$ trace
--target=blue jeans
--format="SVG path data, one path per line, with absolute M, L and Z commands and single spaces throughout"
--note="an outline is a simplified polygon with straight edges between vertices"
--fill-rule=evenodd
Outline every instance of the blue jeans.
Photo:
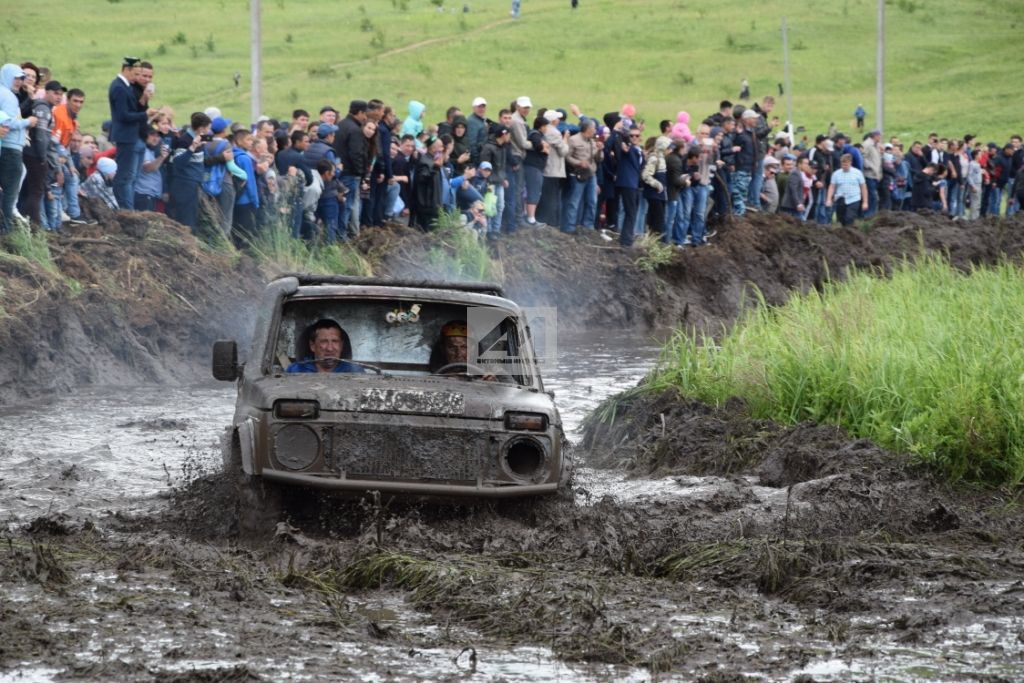
M 506 209 L 503 214 L 502 227 L 505 233 L 514 233 L 519 225 L 521 206 L 520 197 L 523 185 L 519 181 L 526 178 L 524 169 L 521 164 L 516 171 L 507 170 L 506 177 L 509 185 L 504 190 Z
M 316 215 L 323 221 L 325 228 L 325 241 L 329 244 L 335 243 L 340 237 L 343 242 L 347 237 L 344 227 L 339 222 L 339 217 L 341 212 L 338 200 L 332 197 L 321 198 L 316 209 Z
M 689 229 L 692 236 L 692 243 L 696 245 L 703 242 L 705 235 L 705 217 L 707 206 L 708 197 L 710 192 L 710 186 L 702 185 L 698 184 L 690 187 L 687 192 L 690 206 L 689 213 Z
M 666 229 L 664 241 L 671 244 L 683 245 L 690 227 L 691 198 L 688 188 L 682 188 L 679 193 L 677 200 L 668 203 L 666 210 Z
M 348 234 L 348 228 L 354 216 L 356 227 L 352 234 L 358 234 L 359 211 L 360 207 L 359 197 L 360 185 L 360 176 L 343 175 L 339 178 L 342 184 L 348 191 L 345 197 L 344 206 L 341 210 L 338 217 L 337 228 L 343 239 L 346 239 Z
M 401 185 L 397 182 L 387 186 L 386 203 L 384 209 L 384 214 L 385 218 L 390 218 L 396 216 L 395 207 L 401 193 Z
M 120 209 L 134 210 L 134 188 L 136 177 L 136 146 L 134 142 L 128 143 L 116 143 L 116 152 L 114 158 L 117 164 L 117 170 L 113 182 L 113 193 Z
M 1001 189 L 993 184 L 990 190 L 989 199 L 987 207 L 987 215 L 998 217 L 999 216 L 1001 200 Z
M 597 178 L 596 175 L 588 179 L 583 195 L 583 204 L 581 224 L 584 228 L 591 229 L 595 229 L 597 222 L 598 200 L 599 199 Z
M 78 193 L 80 186 L 80 179 L 78 175 L 70 171 L 70 165 L 66 165 L 64 169 L 64 174 L 65 182 L 63 190 L 63 199 L 62 203 L 65 211 L 71 219 L 78 219 L 81 214 Z
M 746 211 L 746 205 L 749 189 L 752 183 L 752 173 L 745 171 L 736 171 L 732 173 L 730 192 L 733 204 L 733 211 L 735 215 L 740 216 L 744 215 Z
M 488 218 L 488 224 L 487 231 L 488 235 L 496 235 L 500 234 L 506 207 L 505 194 L 505 189 L 502 183 L 497 183 L 494 188 L 496 199 L 496 215 Z
M 576 226 L 580 215 L 581 201 L 587 188 L 588 180 L 580 180 L 574 177 L 568 177 L 566 186 L 567 190 L 563 203 L 562 210 L 561 231 L 567 233 L 572 233 L 576 231 Z
M 61 197 L 62 193 L 60 187 L 53 185 L 48 188 L 50 193 L 53 195 L 53 199 L 44 198 L 44 208 L 46 228 L 51 231 L 59 230 L 61 226 L 61 218 L 62 206 Z
M 648 209 L 648 202 L 642 191 L 639 191 L 637 208 L 635 221 L 634 224 L 634 235 L 639 237 L 645 233 L 645 228 Z
M 759 163 L 757 166 L 758 172 L 752 174 L 746 197 L 747 201 L 747 207 L 757 210 L 760 208 L 760 193 L 763 187 L 764 181 L 764 175 L 762 171 L 763 166 Z M 743 214 L 737 211 L 738 216 Z
M 873 178 L 865 178 L 865 182 L 868 195 L 868 208 L 864 215 L 865 218 L 872 216 L 877 212 L 878 202 L 878 180 Z
M 826 225 L 831 223 L 831 215 L 832 211 L 831 207 L 825 207 L 825 201 L 827 193 L 827 188 L 814 189 L 814 197 L 815 207 L 814 205 L 815 221 L 819 224 Z

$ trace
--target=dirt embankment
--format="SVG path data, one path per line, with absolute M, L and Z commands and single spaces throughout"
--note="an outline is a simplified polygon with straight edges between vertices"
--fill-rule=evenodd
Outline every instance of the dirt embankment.
M 0 369 L 0 404 L 86 384 L 183 381 L 205 376 L 210 342 L 219 337 L 247 338 L 255 297 L 270 273 L 259 268 L 247 257 L 209 250 L 178 225 L 158 214 L 101 213 L 99 226 L 77 228 L 50 240 L 58 273 L 19 258 L 0 258 L 0 286 L 3 294 L 0 343 L 7 360 Z M 792 290 L 820 285 L 829 275 L 842 277 L 850 266 L 886 268 L 905 254 L 919 254 L 921 248 L 947 253 L 957 266 L 993 262 L 1003 255 L 1017 258 L 1024 249 L 1024 219 L 962 223 L 932 215 L 886 214 L 878 218 L 868 233 L 803 224 L 778 216 L 754 216 L 728 224 L 707 248 L 677 251 L 664 263 L 652 265 L 652 255 L 642 249 L 626 252 L 592 232 L 570 237 L 549 229 L 522 231 L 501 241 L 492 252 L 499 261 L 507 295 L 525 305 L 557 307 L 559 326 L 568 329 L 616 327 L 643 330 L 689 324 L 715 334 L 736 319 L 755 285 L 770 303 L 782 303 Z M 355 244 L 380 276 L 446 277 L 426 256 L 430 248 L 446 249 L 443 239 L 394 226 L 364 231 Z
M 187 229 L 161 215 L 149 213 L 107 215 L 100 225 L 80 227 L 50 239 L 55 271 L 40 267 L 38 262 L 12 257 L 0 259 L 0 287 L 3 291 L 0 342 L 5 361 L 0 367 L 0 404 L 19 398 L 52 395 L 84 384 L 181 383 L 198 379 L 207 365 L 211 341 L 228 334 L 243 335 L 249 328 L 249 303 L 260 289 L 260 276 L 252 262 L 202 247 Z

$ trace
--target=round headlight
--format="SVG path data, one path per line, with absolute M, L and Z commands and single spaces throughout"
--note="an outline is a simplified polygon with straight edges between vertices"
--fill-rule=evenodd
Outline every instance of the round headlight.
M 504 454 L 504 468 L 510 476 L 521 481 L 535 481 L 543 478 L 546 473 L 544 469 L 546 460 L 544 448 L 537 440 L 527 437 L 513 439 L 509 442 Z
M 282 427 L 277 433 L 274 442 L 276 460 L 284 467 L 291 470 L 304 470 L 314 463 L 318 455 L 320 442 L 319 437 L 313 429 L 306 425 L 293 424 Z

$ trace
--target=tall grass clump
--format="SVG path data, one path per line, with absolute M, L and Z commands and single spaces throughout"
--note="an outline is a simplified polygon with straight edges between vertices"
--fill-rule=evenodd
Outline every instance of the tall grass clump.
M 969 274 L 953 269 L 942 257 L 932 256 L 901 264 L 889 279 L 858 271 L 845 281 L 828 283 L 821 291 L 794 297 L 785 306 L 773 308 L 761 300 L 719 343 L 708 337 L 678 332 L 668 344 L 650 384 L 651 389 L 674 388 L 716 405 L 735 395 L 745 399 L 753 415 L 788 423 L 808 420 L 839 425 L 854 436 L 868 438 L 888 448 L 909 453 L 943 473 L 950 480 L 996 485 L 1021 483 L 1024 473 L 1024 268 L 1010 264 L 974 268 Z
M 59 271 L 50 251 L 48 240 L 45 232 L 41 231 L 34 233 L 26 224 L 18 223 L 10 233 L 7 240 L 9 253 L 19 256 L 37 265 L 47 272 L 56 275 Z
M 501 282 L 503 273 L 499 263 L 491 258 L 486 246 L 481 243 L 476 231 L 461 224 L 457 213 L 442 213 L 437 220 L 435 229 L 430 233 L 436 244 L 429 248 L 425 256 L 428 267 L 453 280 L 490 281 Z
M 372 268 L 369 262 L 360 252 L 348 243 L 340 243 L 320 245 L 307 243 L 303 240 L 292 237 L 290 228 L 280 222 L 264 227 L 248 246 L 255 259 L 263 265 L 279 272 L 302 272 L 365 276 L 372 276 Z

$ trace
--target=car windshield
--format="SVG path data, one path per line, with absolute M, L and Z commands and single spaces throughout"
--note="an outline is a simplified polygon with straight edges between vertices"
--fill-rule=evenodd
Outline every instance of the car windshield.
M 535 385 L 533 354 L 523 329 L 514 315 L 502 309 L 431 301 L 318 299 L 305 298 L 285 302 L 276 337 L 272 373 L 280 373 L 296 363 L 314 358 L 309 343 L 313 324 L 326 319 L 337 322 L 343 330 L 341 358 L 356 366 L 371 366 L 367 370 L 377 369 L 392 376 L 427 376 L 446 368 L 446 375 L 453 378 L 486 377 L 527 386 Z M 466 335 L 468 368 L 461 363 L 453 367 L 444 343 L 445 337 Z M 472 324 L 482 318 L 489 322 L 482 326 Z

